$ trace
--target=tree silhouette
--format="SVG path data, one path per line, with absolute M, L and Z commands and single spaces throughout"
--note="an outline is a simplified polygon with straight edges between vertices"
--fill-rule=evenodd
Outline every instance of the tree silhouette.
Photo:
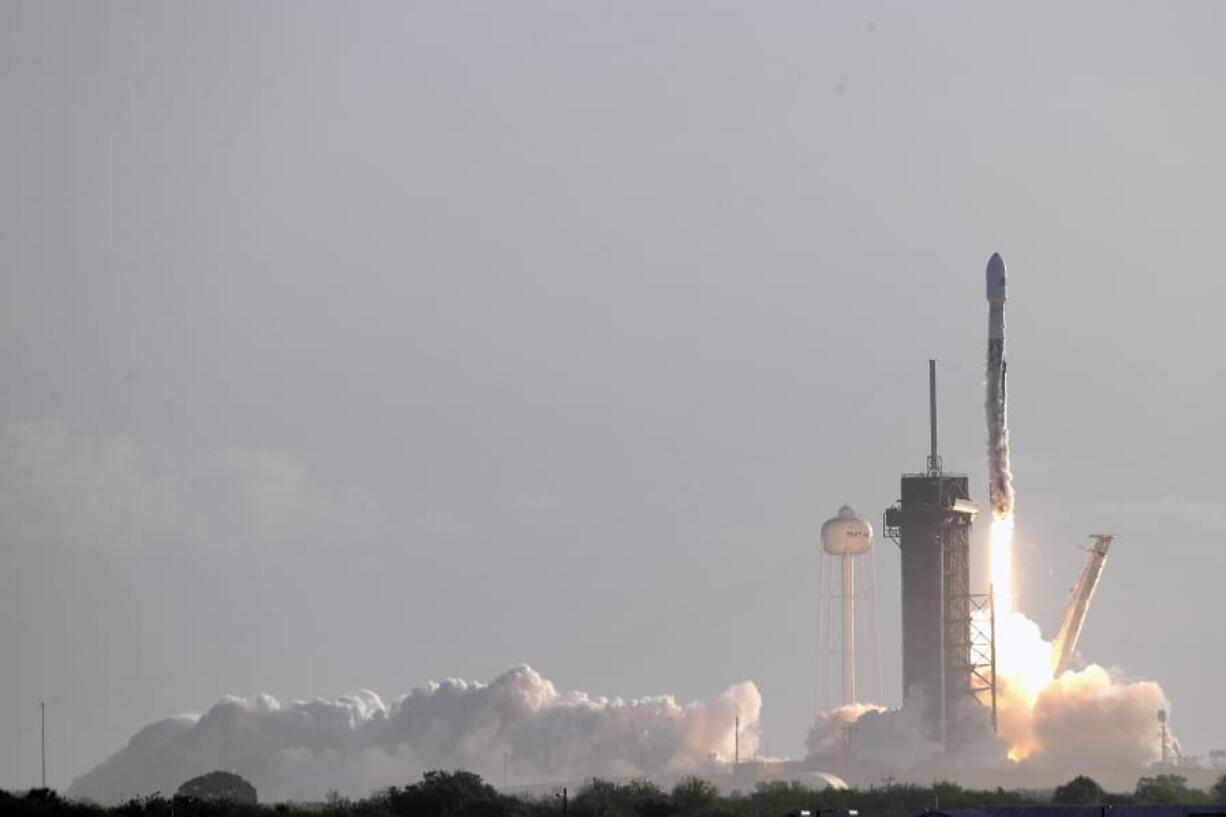
M 176 796 L 200 800 L 223 801 L 239 804 L 255 804 L 257 800 L 257 791 L 254 786 L 235 773 L 222 771 L 213 771 L 186 781 L 179 788 Z
M 401 789 L 391 789 L 387 796 L 388 809 L 399 817 L 502 817 L 521 813 L 522 807 L 520 801 L 502 795 L 478 775 L 467 771 L 427 771 L 420 782 Z
M 1188 787 L 1186 776 L 1163 774 L 1152 777 L 1143 777 L 1138 780 L 1135 795 L 1136 801 L 1141 804 L 1183 804 L 1199 802 L 1202 793 Z
M 1053 802 L 1060 804 L 1094 804 L 1103 803 L 1106 795 L 1104 790 L 1094 779 L 1080 774 L 1067 783 L 1056 788 L 1053 794 Z

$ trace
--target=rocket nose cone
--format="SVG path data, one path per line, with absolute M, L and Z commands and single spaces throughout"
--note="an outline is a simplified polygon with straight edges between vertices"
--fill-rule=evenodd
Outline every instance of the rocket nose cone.
M 986 270 L 986 289 L 987 299 L 992 303 L 1004 303 L 1006 298 L 1006 269 L 1003 259 L 999 253 L 994 253 L 989 260 Z

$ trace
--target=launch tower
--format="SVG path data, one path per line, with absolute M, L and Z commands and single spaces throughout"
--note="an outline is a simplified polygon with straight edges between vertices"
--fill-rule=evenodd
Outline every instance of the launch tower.
M 982 615 L 971 616 L 984 607 L 983 598 L 970 594 L 969 557 L 969 533 L 978 509 L 970 499 L 967 475 L 944 473 L 937 446 L 936 380 L 935 361 L 929 361 L 931 446 L 925 473 L 902 475 L 900 501 L 884 513 L 884 534 L 900 546 L 902 581 L 903 687 L 905 705 L 924 705 L 924 720 L 929 738 L 947 743 L 960 704 L 978 694 L 976 666 L 985 662 L 974 634 Z

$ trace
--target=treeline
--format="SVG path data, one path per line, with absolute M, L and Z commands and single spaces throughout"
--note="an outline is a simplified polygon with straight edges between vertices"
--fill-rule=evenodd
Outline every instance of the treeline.
M 646 781 L 623 783 L 594 780 L 577 790 L 546 795 L 515 795 L 502 793 L 471 772 L 427 772 L 419 783 L 390 788 L 368 798 L 351 800 L 332 795 L 325 804 L 246 804 L 223 798 L 157 795 L 109 807 L 61 799 L 54 791 L 34 790 L 20 797 L 0 791 L 0 814 L 27 817 L 269 817 L 280 815 L 303 817 L 563 817 L 784 817 L 801 809 L 816 812 L 857 810 L 862 817 L 908 817 L 933 808 L 944 810 L 986 805 L 1226 803 L 1226 774 L 1207 792 L 1188 787 L 1185 778 L 1167 775 L 1141 779 L 1132 794 L 1108 794 L 1091 778 L 1079 777 L 1058 788 L 1050 798 L 1023 791 L 965 789 L 953 783 L 937 783 L 931 786 L 890 783 L 865 789 L 841 791 L 812 789 L 794 782 L 762 782 L 751 791 L 721 795 L 707 780 L 687 778 L 668 791 Z

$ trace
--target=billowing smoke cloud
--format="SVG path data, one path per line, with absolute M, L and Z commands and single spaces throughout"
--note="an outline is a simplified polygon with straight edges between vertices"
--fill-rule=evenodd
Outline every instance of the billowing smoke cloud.
M 1077 672 L 1067 672 L 1041 692 L 1031 712 L 1031 728 L 1036 747 L 1034 762 L 1048 768 L 1067 769 L 1093 758 L 1117 768 L 1136 768 L 1160 758 L 1161 742 L 1155 719 L 1158 709 L 1169 709 L 1170 704 L 1159 685 L 1151 681 L 1119 682 L 1105 669 L 1096 664 Z
M 1024 680 L 1016 676 L 1002 677 L 999 693 L 999 732 L 1009 745 L 1009 757 L 1037 769 L 1095 768 L 1106 769 L 1139 768 L 1159 758 L 1162 748 L 1156 721 L 1157 710 L 1171 708 L 1159 684 L 1151 681 L 1125 681 L 1100 665 L 1092 664 L 1079 671 L 1067 671 L 1057 678 L 1048 680 L 1037 690 L 1027 689 Z
M 1006 745 L 991 734 L 987 711 L 968 699 L 962 710 L 954 714 L 959 738 L 949 749 L 927 736 L 927 719 L 931 701 L 925 694 L 914 690 L 899 709 L 860 705 L 844 706 L 821 713 L 810 731 L 806 745 L 809 756 L 834 756 L 848 754 L 886 769 L 902 772 L 933 763 L 941 763 L 949 770 L 976 768 L 996 757 L 1005 759 Z
M 1125 681 L 1101 666 L 1090 665 L 1080 671 L 1068 671 L 1032 690 L 1021 675 L 1002 676 L 998 692 L 999 728 L 996 736 L 991 731 L 987 708 L 967 700 L 965 710 L 956 714 L 958 737 L 948 749 L 925 737 L 925 699 L 911 695 L 902 708 L 893 710 L 857 705 L 827 711 L 819 715 L 807 742 L 809 755 L 831 757 L 847 754 L 904 773 L 916 767 L 957 778 L 959 771 L 1014 768 L 1040 772 L 1140 769 L 1160 757 L 1161 745 L 1155 713 L 1171 706 L 1158 683 L 1147 681 Z
M 1052 677 L 1052 644 L 1043 638 L 1039 626 L 1018 611 L 996 617 L 999 733 L 1009 747 L 1009 758 L 1037 768 L 1068 768 L 1068 760 L 1078 758 L 1077 765 L 1085 769 L 1089 763 L 1098 764 L 1097 768 L 1137 768 L 1159 757 L 1161 749 L 1156 726 L 1156 711 L 1170 707 L 1160 687 L 1155 682 L 1127 682 L 1094 663 L 1079 671 L 1065 671 L 1058 677 Z
M 910 700 L 902 709 L 890 710 L 880 706 L 856 704 L 844 706 L 820 713 L 807 738 L 806 748 L 809 756 L 834 756 L 845 754 L 901 770 L 926 762 L 941 753 L 941 744 L 925 737 L 923 727 L 925 705 L 920 700 Z
M 806 742 L 807 753 L 811 756 L 835 754 L 847 747 L 849 727 L 865 718 L 868 713 L 879 713 L 888 711 L 885 707 L 869 704 L 850 704 L 820 712 L 808 735 Z
M 226 697 L 202 716 L 183 716 L 155 722 L 132 736 L 128 745 L 72 784 L 69 795 L 108 803 L 156 791 L 171 792 L 190 777 L 216 769 L 233 770 L 256 785 L 262 800 L 321 800 L 331 790 L 356 797 L 386 786 L 410 784 L 429 768 L 469 769 L 499 783 L 507 754 L 512 785 L 583 779 L 590 776 L 631 777 L 699 772 L 722 764 L 734 754 L 736 717 L 740 714 L 742 753 L 755 750 L 762 697 L 752 681 L 734 685 L 713 702 L 681 705 L 670 695 L 633 700 L 596 698 L 582 692 L 561 692 L 530 667 L 521 664 L 486 684 L 452 680 L 416 689 L 389 704 L 371 691 L 336 699 L 282 704 L 266 694 L 249 699 Z

